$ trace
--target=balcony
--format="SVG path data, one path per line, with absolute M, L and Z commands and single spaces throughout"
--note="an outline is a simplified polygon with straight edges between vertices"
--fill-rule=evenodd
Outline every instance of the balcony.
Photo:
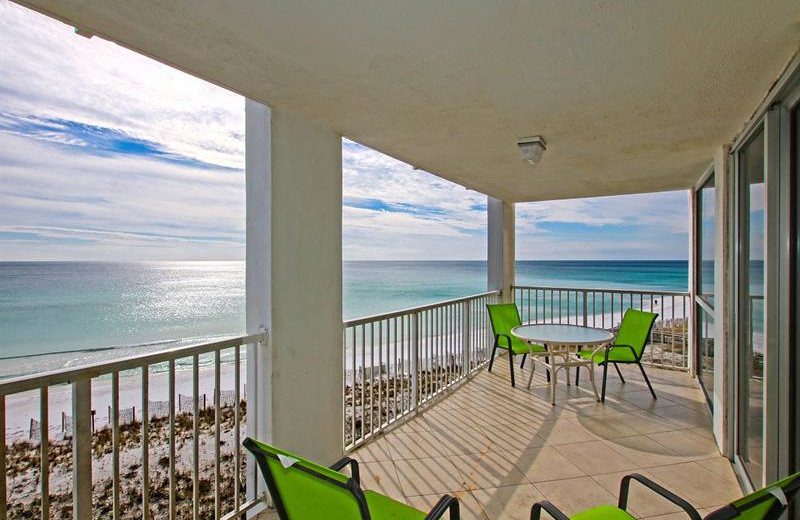
M 740 497 L 742 492 L 728 460 L 720 455 L 712 436 L 704 394 L 686 372 L 658 369 L 648 371 L 659 398 L 653 401 L 637 369 L 623 371 L 627 384 L 622 385 L 617 377 L 609 378 L 609 393 L 605 404 L 597 403 L 585 388 L 560 385 L 555 408 L 549 404 L 549 388 L 539 369 L 530 390 L 523 385 L 512 388 L 504 362 L 490 373 L 484 369 L 406 422 L 355 450 L 352 456 L 361 462 L 363 485 L 425 510 L 433 505 L 443 492 L 458 496 L 467 519 L 527 519 L 533 502 L 547 498 L 569 514 L 601 504 L 616 502 L 621 476 L 634 472 L 642 473 L 686 498 L 704 512 Z M 636 518 L 673 518 L 678 511 L 674 505 L 636 490 L 629 501 Z
M 597 403 L 586 382 L 581 385 L 559 383 L 555 407 L 549 404 L 550 390 L 540 369 L 528 389 L 522 376 L 512 389 L 506 361 L 500 359 L 491 373 L 486 369 L 492 341 L 485 305 L 499 300 L 497 291 L 345 322 L 342 347 L 344 358 L 344 422 L 340 445 L 362 464 L 363 485 L 423 509 L 445 492 L 459 496 L 467 518 L 525 518 L 532 502 L 546 497 L 571 511 L 614 500 L 621 475 L 640 471 L 683 495 L 701 509 L 722 505 L 742 493 L 728 461 L 720 455 L 713 437 L 704 394 L 687 372 L 689 314 L 686 293 L 534 287 L 514 287 L 514 296 L 525 322 L 586 324 L 615 330 L 627 308 L 658 310 L 661 315 L 652 332 L 645 359 L 659 399 L 653 401 L 638 371 L 624 369 L 625 385 L 612 373 L 606 403 Z M 261 400 L 246 383 L 247 360 L 265 348 L 265 335 L 255 335 L 0 382 L 0 430 L 8 442 L 2 442 L 0 481 L 10 494 L 9 519 L 68 512 L 79 499 L 90 500 L 93 513 L 115 517 L 210 516 L 235 519 L 253 510 L 270 519 L 240 441 L 256 429 L 246 410 L 258 408 Z M 674 507 L 633 494 L 633 511 L 644 518 L 674 513 Z M 81 484 L 83 475 L 89 475 L 91 495 Z M 34 408 L 36 417 L 24 416 Z

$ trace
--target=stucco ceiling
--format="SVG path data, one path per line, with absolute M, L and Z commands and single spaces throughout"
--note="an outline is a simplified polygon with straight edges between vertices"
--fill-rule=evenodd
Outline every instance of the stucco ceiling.
M 460 0 L 438 1 L 212 0 L 30 0 L 19 2 L 259 101 L 310 118 L 354 140 L 460 184 L 511 202 L 689 188 L 710 161 L 716 146 L 732 141 L 800 44 L 800 3 L 795 0 L 544 0 L 512 1 Z M 540 164 L 532 167 L 523 161 L 516 146 L 517 138 L 541 134 L 549 146 Z

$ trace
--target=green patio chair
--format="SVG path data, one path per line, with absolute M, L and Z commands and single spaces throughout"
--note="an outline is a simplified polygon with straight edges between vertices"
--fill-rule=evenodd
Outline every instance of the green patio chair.
M 246 438 L 243 444 L 254 456 L 263 475 L 274 506 L 281 520 L 327 520 L 331 519 L 350 520 L 429 520 L 441 518 L 449 512 L 448 519 L 459 520 L 459 501 L 450 495 L 444 495 L 427 514 L 376 492 L 361 490 L 357 461 L 348 457 L 343 458 L 329 468 L 321 466 L 270 445 Z M 350 477 L 339 471 L 350 465 Z
M 598 366 L 603 366 L 602 394 L 601 401 L 605 400 L 608 365 L 613 364 L 623 384 L 625 381 L 617 364 L 637 364 L 654 399 L 657 397 L 641 362 L 642 357 L 653 326 L 658 314 L 629 308 L 624 315 L 613 344 L 607 346 L 595 354 L 593 360 Z M 587 360 L 592 357 L 593 350 L 578 351 L 578 356 Z M 576 368 L 576 385 L 578 384 L 580 368 Z
M 520 368 L 523 368 L 528 352 L 548 352 L 545 346 L 529 344 L 511 334 L 513 328 L 522 324 L 518 309 L 515 303 L 489 304 L 487 306 L 494 337 L 494 343 L 489 364 L 488 371 L 491 372 L 495 355 L 497 348 L 509 351 L 509 362 L 512 388 L 515 386 L 514 361 L 514 355 L 523 355 Z M 550 381 L 550 375 L 548 370 L 546 379 Z
M 800 473 L 796 473 L 712 512 L 702 517 L 692 505 L 672 492 L 639 474 L 633 474 L 623 477 L 617 506 L 603 505 L 569 517 L 548 501 L 538 502 L 532 506 L 530 520 L 539 520 L 543 509 L 555 520 L 636 520 L 627 510 L 627 505 L 630 482 L 634 480 L 681 508 L 691 520 L 777 520 L 800 493 Z

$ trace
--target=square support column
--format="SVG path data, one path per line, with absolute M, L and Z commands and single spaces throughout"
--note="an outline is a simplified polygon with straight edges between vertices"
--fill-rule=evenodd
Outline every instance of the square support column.
M 342 315 L 342 183 L 341 137 L 334 132 L 279 110 L 248 100 L 246 106 L 247 244 L 247 333 L 268 332 L 268 346 L 250 346 L 247 359 L 248 401 L 247 434 L 324 464 L 331 463 L 341 457 L 343 424 Z M 258 480 L 248 480 L 248 494 L 252 493 Z
M 515 211 L 514 204 L 487 196 L 488 238 L 487 265 L 488 277 L 487 290 L 498 290 L 502 292 L 502 301 L 507 302 L 513 302 L 511 287 L 514 283 L 515 277 Z

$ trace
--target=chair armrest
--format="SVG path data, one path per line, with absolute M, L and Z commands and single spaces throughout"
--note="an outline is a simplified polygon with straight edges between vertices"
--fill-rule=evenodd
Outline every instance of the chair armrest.
M 566 515 L 550 502 L 545 500 L 545 501 L 536 502 L 531 509 L 530 520 L 540 520 L 541 510 L 544 509 L 550 516 L 556 520 L 571 520 Z
M 449 511 L 449 516 L 447 517 L 451 520 L 460 520 L 460 508 L 458 499 L 450 495 L 444 495 L 430 511 L 425 517 L 425 520 L 432 520 L 441 518 L 445 513 Z
M 350 465 L 351 477 L 354 481 L 360 485 L 360 476 L 359 472 L 358 463 L 356 460 L 349 457 L 344 457 L 332 465 L 328 468 L 337 471 L 339 471 L 346 466 Z
M 496 334 L 496 343 L 499 347 L 500 345 L 500 338 L 505 338 L 507 343 L 507 347 L 505 348 L 511 349 L 512 341 L 511 336 L 507 334 L 501 333 L 500 334 Z
M 692 520 L 702 520 L 702 518 L 696 509 L 685 500 L 675 494 L 667 489 L 640 474 L 635 473 L 623 477 L 621 483 L 618 507 L 623 510 L 626 510 L 630 483 L 631 480 L 635 480 L 643 485 L 684 510 Z

